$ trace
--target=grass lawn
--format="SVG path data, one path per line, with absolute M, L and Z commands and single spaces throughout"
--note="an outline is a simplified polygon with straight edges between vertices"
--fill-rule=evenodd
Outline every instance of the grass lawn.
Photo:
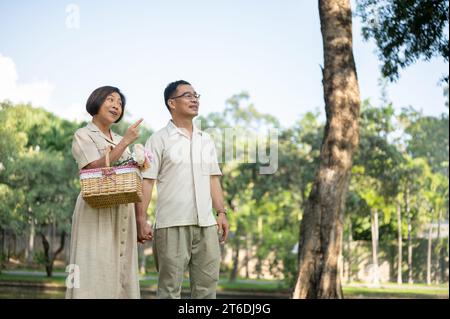
M 449 298 L 449 294 L 448 285 L 436 285 L 430 286 L 423 284 L 416 284 L 412 285 L 406 284 L 399 286 L 393 283 L 389 284 L 383 284 L 380 288 L 369 287 L 361 283 L 356 283 L 351 285 L 344 285 L 343 289 L 345 298 L 354 299 L 365 298 L 387 298 L 391 299 L 404 298 L 420 299 L 427 298 Z M 282 281 L 270 280 L 251 280 L 239 279 L 234 282 L 228 282 L 227 278 L 224 277 L 220 279 L 218 286 L 218 292 L 232 292 L 263 293 L 289 296 L 290 289 Z M 63 288 L 65 284 L 65 277 L 60 276 L 50 278 L 40 275 L 12 274 L 4 273 L 0 275 L 0 283 L 6 284 L 10 282 L 29 284 L 43 283 L 47 287 L 58 287 Z M 145 290 L 156 290 L 157 284 L 157 273 L 149 275 L 140 281 L 141 288 Z M 183 283 L 183 288 L 188 289 L 190 280 L 186 279 Z
M 384 287 L 377 288 L 360 286 L 359 287 L 351 286 L 344 286 L 343 290 L 345 298 L 382 298 L 395 299 L 399 298 L 420 299 L 436 299 L 449 298 L 449 293 L 448 286 L 444 287 L 440 285 L 430 286 L 423 285 L 423 287 L 416 285 L 411 285 L 405 284 L 401 287 L 388 284 Z
M 282 282 L 275 281 L 271 282 L 253 282 L 255 281 L 248 282 L 241 280 L 242 281 L 231 282 L 225 281 L 219 282 L 218 286 L 218 290 L 222 290 L 227 291 L 225 290 L 247 291 L 272 292 L 285 293 L 289 293 L 289 288 L 285 286 Z
M 64 285 L 65 281 L 65 277 L 53 277 L 49 278 L 45 276 L 27 275 L 16 275 L 4 274 L 0 274 L 0 282 L 13 282 L 34 283 L 42 283 L 58 285 Z

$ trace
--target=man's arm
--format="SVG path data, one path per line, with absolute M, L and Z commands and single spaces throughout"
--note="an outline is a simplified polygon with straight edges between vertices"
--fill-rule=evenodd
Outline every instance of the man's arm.
M 213 208 L 217 212 L 218 216 L 217 220 L 217 224 L 219 231 L 222 235 L 220 241 L 221 244 L 225 242 L 228 236 L 229 228 L 229 224 L 227 220 L 224 203 L 223 195 L 219 175 L 213 175 L 210 177 L 211 183 L 211 192 Z
M 143 188 L 143 197 L 142 204 L 144 208 L 145 211 L 147 211 L 152 197 L 152 193 L 155 181 L 154 179 L 149 179 L 145 178 L 144 177 L 142 186 Z

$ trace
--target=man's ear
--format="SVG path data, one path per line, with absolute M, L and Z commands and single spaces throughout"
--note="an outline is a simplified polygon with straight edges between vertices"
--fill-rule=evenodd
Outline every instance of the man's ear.
M 168 102 L 169 107 L 172 111 L 173 109 L 174 111 L 175 107 L 174 103 L 172 99 L 169 99 Z

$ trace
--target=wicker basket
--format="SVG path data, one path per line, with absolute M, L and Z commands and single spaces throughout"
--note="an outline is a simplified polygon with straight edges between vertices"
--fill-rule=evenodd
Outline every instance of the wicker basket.
M 142 179 L 139 168 L 135 165 L 129 165 L 114 167 L 110 167 L 109 158 L 109 151 L 106 152 L 106 163 L 107 167 L 94 169 L 86 169 L 80 170 L 80 180 L 82 197 L 92 208 L 105 208 L 130 203 L 141 202 L 142 198 Z

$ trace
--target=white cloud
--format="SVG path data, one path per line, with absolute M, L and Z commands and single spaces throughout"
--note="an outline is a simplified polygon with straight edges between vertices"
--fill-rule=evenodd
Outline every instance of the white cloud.
M 48 103 L 55 86 L 47 81 L 36 81 L 29 83 L 19 83 L 15 63 L 10 57 L 6 57 L 0 54 L 0 101 L 7 99 L 15 103 L 30 103 L 35 106 L 46 106 Z

